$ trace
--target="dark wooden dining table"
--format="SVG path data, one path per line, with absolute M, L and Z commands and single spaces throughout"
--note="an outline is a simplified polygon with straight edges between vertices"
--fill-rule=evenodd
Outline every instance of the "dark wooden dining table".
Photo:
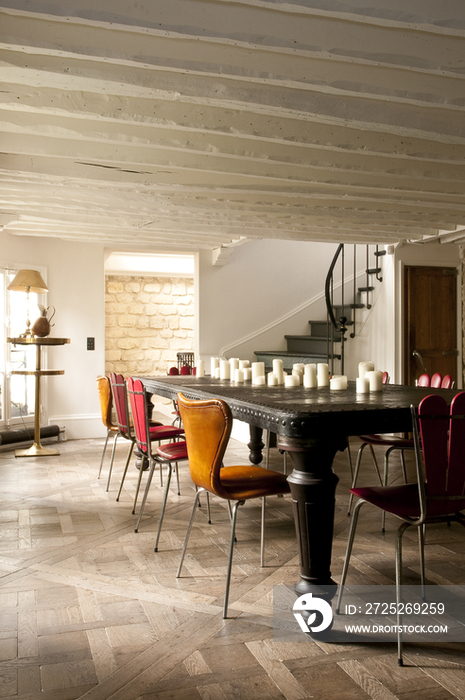
M 173 399 L 181 392 L 190 399 L 202 399 L 221 398 L 229 404 L 234 418 L 249 424 L 250 432 L 249 450 L 251 463 L 260 464 L 262 457 L 262 433 L 264 429 L 276 434 L 278 448 L 290 453 L 294 468 L 288 479 L 290 485 L 296 531 L 300 552 L 300 579 L 294 586 L 298 596 L 308 592 L 330 599 L 335 595 L 336 584 L 331 577 L 331 559 L 337 478 L 332 466 L 336 451 L 347 449 L 347 437 L 370 433 L 393 433 L 411 431 L 410 405 L 417 405 L 424 396 L 433 393 L 443 394 L 449 403 L 457 391 L 395 385 L 385 385 L 382 391 L 365 394 L 356 393 L 355 382 L 349 382 L 348 390 L 331 390 L 327 387 L 320 388 L 252 386 L 250 382 L 236 384 L 227 380 L 214 379 L 208 376 L 200 378 L 192 376 L 140 377 L 148 392 Z

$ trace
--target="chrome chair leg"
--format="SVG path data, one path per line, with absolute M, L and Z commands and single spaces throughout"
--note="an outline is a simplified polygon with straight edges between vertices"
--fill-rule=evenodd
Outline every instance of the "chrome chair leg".
M 166 482 L 162 507 L 160 515 L 159 523 L 154 552 L 158 552 L 158 545 L 162 526 L 167 500 L 171 478 L 172 472 L 172 467 L 170 462 L 167 463 L 168 473 L 166 478 Z M 141 510 L 140 517 L 142 516 L 142 508 Z
M 159 464 L 157 461 L 152 459 L 152 464 L 151 464 L 147 480 L 143 498 L 139 514 L 139 517 L 136 525 L 135 532 L 138 532 L 138 529 L 148 495 L 149 490 L 153 476 L 154 470 L 156 465 Z M 142 468 L 142 463 L 141 466 Z
M 134 443 L 132 440 L 131 442 L 126 462 L 121 481 L 119 489 L 117 496 L 116 501 L 119 501 L 125 479 L 134 447 Z
M 261 534 L 260 557 L 260 566 L 263 568 L 265 565 L 264 561 L 265 539 L 265 524 L 266 502 L 266 497 L 262 497 L 261 518 Z
M 426 601 L 425 586 L 425 579 L 426 581 L 425 572 L 425 554 L 424 549 L 425 543 L 426 525 L 424 524 L 418 527 L 419 550 L 420 564 L 421 587 L 422 599 Z
M 400 602 L 401 604 L 402 568 L 402 540 L 403 534 L 407 528 L 411 526 L 411 523 L 403 522 L 398 529 L 396 535 L 395 552 L 396 574 L 396 592 L 397 614 L 397 637 L 398 659 L 398 665 L 403 667 L 402 644 L 402 616 Z
M 224 599 L 223 618 L 225 619 L 227 618 L 227 614 L 229 598 L 229 593 L 232 568 L 233 556 L 235 537 L 235 531 L 237 514 L 237 510 L 239 506 L 244 504 L 246 501 L 237 501 L 233 508 L 233 515 L 231 523 L 231 531 L 228 566 L 226 582 L 225 601 Z
M 113 443 L 113 447 L 111 456 L 109 469 L 107 483 L 106 490 L 108 493 L 113 466 L 116 448 L 117 440 L 119 434 L 118 432 L 115 436 L 114 442 Z
M 371 453 L 373 462 L 375 466 L 380 484 L 382 485 L 383 483 L 377 462 L 376 457 L 374 453 L 373 446 L 363 442 L 358 451 L 356 463 L 352 481 L 351 488 L 355 488 L 357 482 L 361 461 L 362 455 L 365 448 L 368 445 L 370 448 Z M 348 511 L 348 515 L 350 515 L 353 499 L 353 494 L 351 493 L 349 498 Z
M 338 594 L 336 609 L 336 614 L 339 614 L 343 591 L 347 575 L 354 540 L 356 528 L 358 520 L 359 512 L 364 503 L 367 503 L 363 499 L 359 499 L 355 506 L 349 531 L 349 534 L 347 546 Z
M 107 429 L 107 432 L 104 446 L 101 459 L 100 465 L 99 467 L 98 478 L 100 478 L 103 464 L 109 438 L 109 436 L 112 431 L 109 429 Z
M 144 470 L 145 461 L 147 460 L 147 456 L 146 455 L 142 455 L 141 463 L 140 466 L 138 479 L 137 483 L 135 496 L 132 514 L 136 514 L 135 513 L 137 503 L 138 493 L 139 495 L 140 486 L 142 478 L 142 474 Z
M 198 504 L 200 494 L 206 489 L 199 488 L 196 493 L 192 510 L 188 526 L 186 533 L 178 569 L 176 574 L 176 578 L 180 577 L 183 564 L 184 558 L 188 543 Z

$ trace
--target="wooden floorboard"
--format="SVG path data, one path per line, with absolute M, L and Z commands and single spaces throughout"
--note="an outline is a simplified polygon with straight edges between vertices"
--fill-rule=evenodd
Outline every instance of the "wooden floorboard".
M 282 699 L 357 700 L 465 700 L 465 644 L 405 644 L 406 667 L 398 668 L 394 644 L 333 644 L 320 640 L 283 641 L 274 635 L 273 586 L 293 586 L 299 575 L 299 558 L 289 497 L 268 499 L 266 567 L 260 568 L 260 502 L 247 503 L 239 512 L 230 599 L 230 618 L 223 621 L 222 614 L 230 523 L 225 502 L 212 501 L 212 525 L 207 523 L 205 502 L 198 510 L 181 579 L 175 575 L 195 492 L 185 463 L 180 467 L 181 496 L 172 484 L 158 553 L 153 551 L 162 491 L 157 473 L 138 534 L 133 531 L 138 516 L 131 513 L 138 474 L 135 464 L 131 464 L 120 501 L 115 500 L 126 455 L 126 445 L 119 445 L 110 490 L 105 491 L 109 453 L 100 480 L 97 476 L 104 440 L 98 439 L 61 442 L 59 456 L 15 459 L 13 450 L 0 452 L 2 489 L 0 519 L 0 697 L 21 700 L 167 700 Z M 394 521 L 389 521 L 383 535 L 379 513 L 368 512 L 361 517 L 348 583 L 394 584 Z M 462 584 L 465 577 L 465 533 L 458 527 L 436 526 L 427 531 L 427 575 L 430 583 Z M 347 514 L 349 475 L 346 454 L 336 456 L 335 468 L 340 480 L 337 493 L 332 577 L 340 578 L 350 520 Z M 419 582 L 416 533 L 405 533 L 406 576 L 409 582 Z M 231 440 L 225 463 L 230 464 L 247 462 L 247 447 Z M 366 457 L 358 483 L 373 482 L 373 468 Z M 282 469 L 282 455 L 272 450 L 272 467 Z M 399 479 L 399 463 L 391 456 L 391 477 Z M 358 446 L 352 441 L 353 458 Z

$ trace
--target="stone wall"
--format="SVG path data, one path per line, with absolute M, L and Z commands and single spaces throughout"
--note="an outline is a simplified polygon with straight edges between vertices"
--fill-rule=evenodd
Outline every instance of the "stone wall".
M 152 374 L 156 376 L 166 374 L 169 367 L 177 365 L 177 352 L 192 352 L 194 331 L 193 278 L 176 278 L 137 276 L 107 275 L 105 279 L 106 293 L 105 297 L 106 335 L 105 368 L 106 375 L 113 371 L 128 376 L 134 374 Z

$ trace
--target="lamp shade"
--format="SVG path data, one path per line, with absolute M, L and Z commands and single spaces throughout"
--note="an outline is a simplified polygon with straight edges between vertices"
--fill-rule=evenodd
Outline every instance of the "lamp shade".
M 42 278 L 39 272 L 35 270 L 25 269 L 18 271 L 11 283 L 8 285 L 8 289 L 14 291 L 25 291 L 35 293 L 41 293 L 48 292 L 48 288 Z

